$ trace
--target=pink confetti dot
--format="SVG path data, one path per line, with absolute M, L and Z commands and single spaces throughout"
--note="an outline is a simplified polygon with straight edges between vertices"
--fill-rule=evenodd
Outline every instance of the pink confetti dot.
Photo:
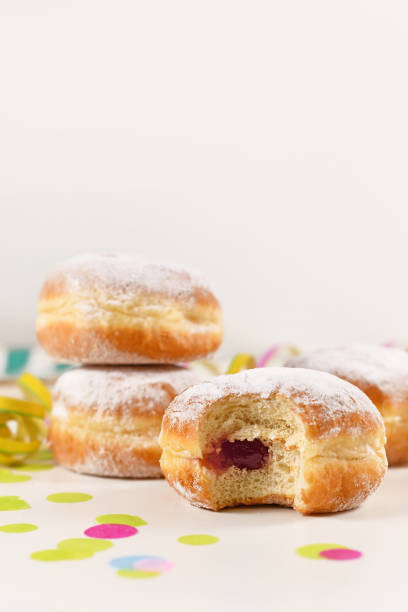
M 142 559 L 135 562 L 133 566 L 135 569 L 139 569 L 145 571 L 157 571 L 164 572 L 168 571 L 172 569 L 174 565 L 172 562 L 161 559 L 153 559 L 145 558 L 147 559 Z
M 361 551 L 345 548 L 337 549 L 327 549 L 320 552 L 319 555 L 327 559 L 339 561 L 348 560 L 352 560 L 360 558 L 362 555 Z
M 107 523 L 93 526 L 85 530 L 84 533 L 87 536 L 92 538 L 109 539 L 113 539 L 124 538 L 129 537 L 138 533 L 138 529 L 132 526 L 123 524 L 111 524 Z

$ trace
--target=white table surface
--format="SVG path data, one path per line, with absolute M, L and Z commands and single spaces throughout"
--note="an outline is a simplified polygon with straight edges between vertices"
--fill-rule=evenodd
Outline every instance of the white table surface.
M 292 510 L 271 506 L 233 509 L 216 513 L 192 507 L 172 490 L 164 480 L 116 480 L 79 475 L 58 467 L 47 471 L 33 472 L 30 482 L 0 483 L 0 496 L 18 495 L 30 505 L 30 509 L 0 512 L 0 525 L 12 523 L 34 523 L 40 528 L 36 531 L 20 534 L 0 533 L 0 611 L 5 612 L 123 612 L 143 610 L 174 610 L 181 612 L 223 610 L 246 611 L 352 611 L 405 609 L 405 595 L 408 535 L 408 468 L 397 468 L 390 470 L 381 488 L 358 510 L 326 516 L 304 517 Z M 121 513 L 138 515 L 148 522 L 134 536 L 114 541 L 113 548 L 95 554 L 92 558 L 72 561 L 40 562 L 30 558 L 31 552 L 53 548 L 63 538 L 84 537 L 83 531 L 94 524 L 96 516 L 108 513 Z M 154 578 L 135 580 L 119 577 L 109 561 L 123 555 L 157 555 L 175 563 L 173 570 Z M 360 550 L 364 556 L 352 561 L 310 560 L 295 554 L 296 547 L 317 542 L 336 543 Z M 57 504 L 45 500 L 49 494 L 66 491 L 90 493 L 93 500 L 74 504 Z M 219 543 L 206 546 L 187 546 L 178 542 L 178 537 L 193 533 L 210 534 L 219 537 Z

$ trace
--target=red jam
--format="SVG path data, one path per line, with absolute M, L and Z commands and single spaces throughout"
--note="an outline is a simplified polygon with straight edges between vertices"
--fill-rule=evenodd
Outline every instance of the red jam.
M 268 447 L 263 444 L 258 438 L 251 441 L 247 440 L 236 440 L 232 442 L 224 439 L 217 447 L 217 449 L 206 455 L 205 459 L 207 464 L 212 468 L 220 471 L 225 470 L 232 466 L 242 469 L 253 470 L 261 468 L 264 464 L 268 455 Z

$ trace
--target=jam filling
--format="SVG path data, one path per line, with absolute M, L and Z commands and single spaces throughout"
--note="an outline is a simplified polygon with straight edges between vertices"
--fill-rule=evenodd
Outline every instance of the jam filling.
M 206 455 L 205 460 L 208 465 L 212 468 L 220 471 L 225 470 L 232 466 L 242 469 L 253 470 L 262 468 L 268 456 L 268 447 L 263 444 L 260 439 L 255 439 L 251 441 L 247 440 L 236 440 L 232 442 L 227 440 L 223 440 L 217 445 L 217 449 Z

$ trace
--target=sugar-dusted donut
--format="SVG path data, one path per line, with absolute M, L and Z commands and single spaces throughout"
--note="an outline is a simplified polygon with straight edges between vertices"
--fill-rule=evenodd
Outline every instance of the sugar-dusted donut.
M 331 373 L 353 384 L 366 393 L 381 413 L 385 424 L 387 442 L 386 451 L 389 465 L 408 463 L 408 354 L 403 350 L 371 344 L 352 344 L 346 346 L 316 350 L 301 355 L 288 361 L 286 365 L 290 367 L 310 368 Z
M 170 363 L 188 361 L 203 357 L 216 350 L 222 339 L 222 327 L 220 306 L 209 285 L 197 275 L 181 267 L 153 262 L 133 254 L 84 254 L 71 259 L 62 264 L 53 271 L 43 285 L 38 304 L 37 335 L 40 343 L 53 358 L 62 361 L 86 364 L 105 364 Z
M 49 441 L 55 457 L 60 464 L 78 472 L 106 476 L 129 477 L 161 477 L 159 462 L 161 451 L 158 440 L 164 410 L 176 395 L 199 380 L 196 374 L 186 369 L 173 366 L 125 366 L 119 367 L 87 366 L 73 369 L 62 374 L 55 384 L 53 391 L 53 407 L 49 432 Z
M 330 374 L 303 369 L 274 367 L 250 370 L 233 375 L 221 376 L 191 387 L 175 398 L 166 411 L 159 440 L 163 450 L 161 464 L 163 473 L 173 488 L 193 504 L 214 510 L 236 505 L 277 504 L 292 507 L 304 514 L 341 511 L 357 507 L 381 483 L 387 465 L 384 447 L 384 426 L 379 412 L 366 395 L 354 386 Z

